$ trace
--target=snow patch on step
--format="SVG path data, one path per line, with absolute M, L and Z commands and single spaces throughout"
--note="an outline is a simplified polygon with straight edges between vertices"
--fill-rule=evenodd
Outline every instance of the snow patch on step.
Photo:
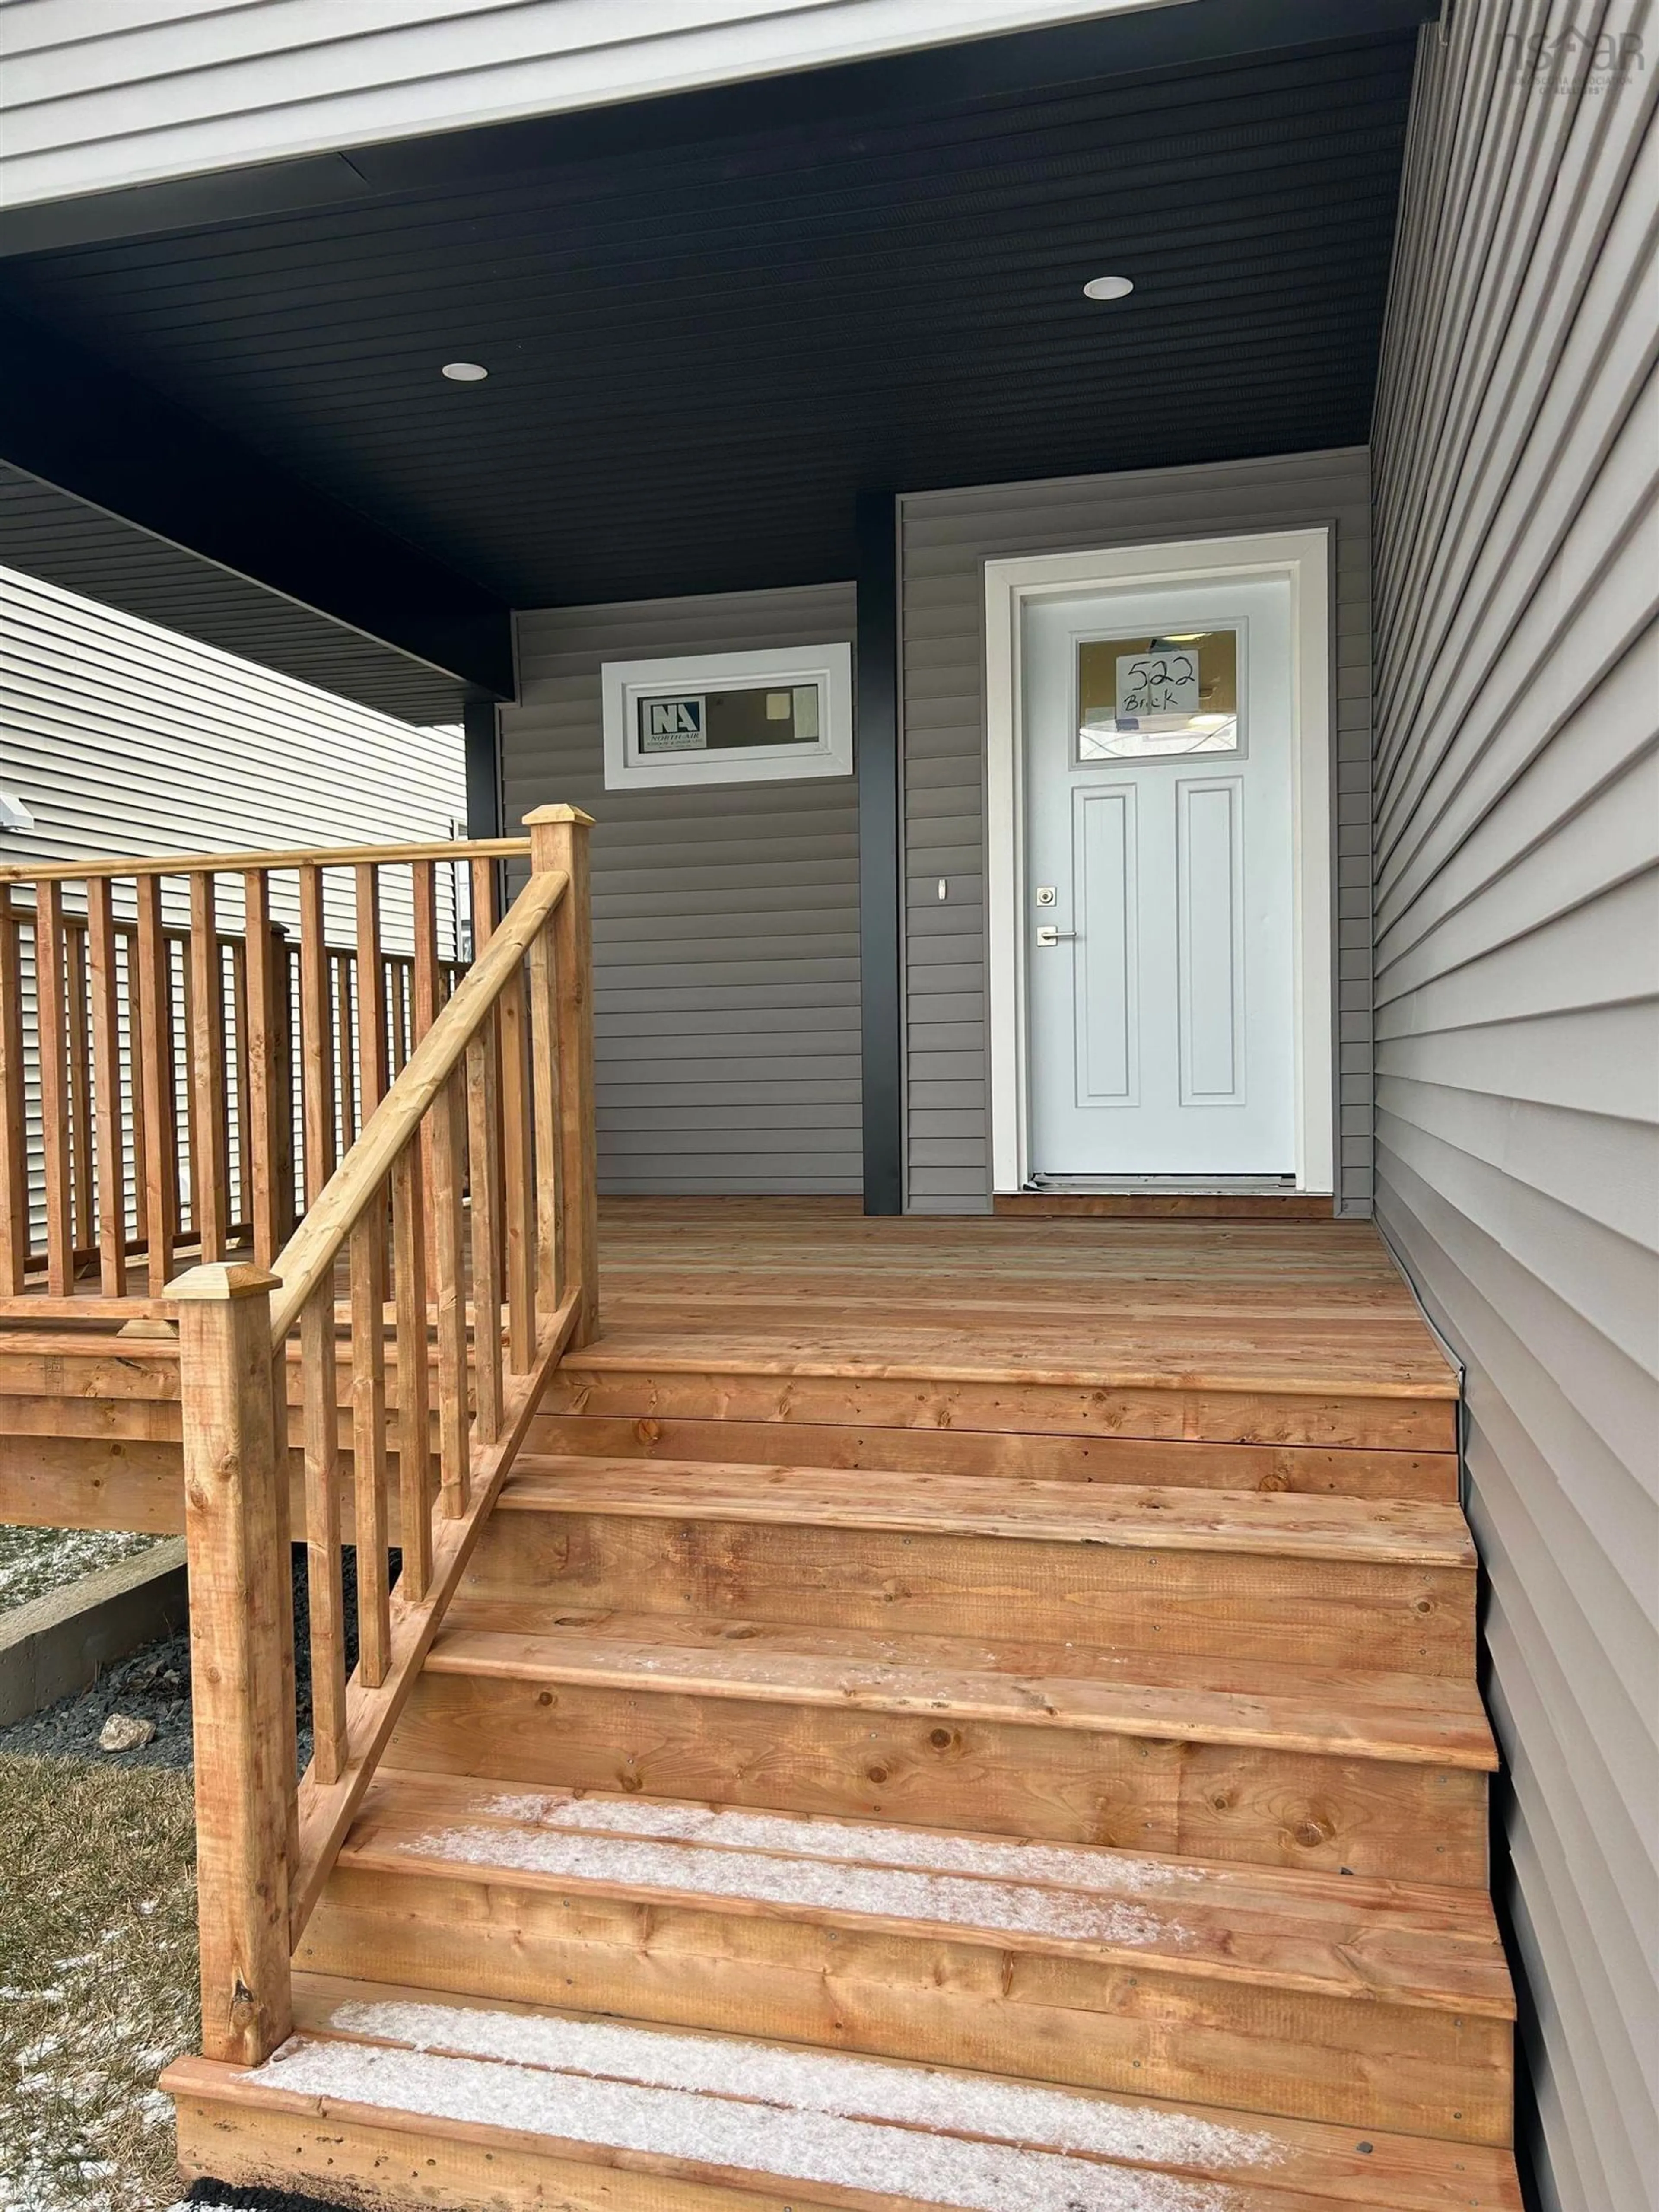
M 548 1875 L 762 1902 L 1122 1947 L 1176 1945 L 1189 1939 L 1189 1930 L 1136 1903 L 948 1875 L 856 1865 L 607 1834 L 585 1835 L 549 1828 L 532 1832 L 483 1826 L 432 1832 L 398 1844 L 400 1854 Z
M 345 2002 L 331 2010 L 328 2025 L 343 2033 L 434 2051 L 700 2095 L 741 2099 L 776 2111 L 799 2111 L 909 2128 L 963 2132 L 1047 2150 L 1211 2171 L 1275 2164 L 1283 2154 L 1274 2137 L 1173 2112 L 1118 2103 L 1064 2089 L 725 2035 L 638 2027 L 604 2021 L 398 2000 Z
M 1055 1883 L 1085 1891 L 1143 1893 L 1205 1881 L 1204 1869 L 1174 1861 L 1133 1857 L 1100 1847 L 1087 1851 L 1031 1842 L 947 1835 L 819 1817 L 648 1800 L 627 1800 L 556 1792 L 497 1795 L 477 1809 L 484 1816 L 559 1827 L 801 1856 L 872 1866 L 900 1867 L 994 1880 Z
M 757 2175 L 897 2195 L 975 2212 L 1242 2212 L 1235 2189 L 1125 2167 L 1103 2167 L 1052 2152 L 927 2133 L 820 2109 L 738 2100 L 754 2094 L 744 2049 L 727 2051 L 738 2068 L 728 2094 L 710 2094 L 518 2063 L 503 2051 L 483 2058 L 381 2045 L 294 2040 L 249 2078 L 286 2092 L 687 2160 Z M 470 2019 L 495 2030 L 560 2025 L 501 2015 L 451 2014 L 441 2007 L 343 2007 L 343 2014 L 437 2014 L 433 2039 L 453 2050 L 458 2039 L 449 2024 Z M 957 2125 L 975 2127 L 976 2086 L 955 2099 Z M 494 2039 L 510 2045 L 517 2038 L 499 2033 Z

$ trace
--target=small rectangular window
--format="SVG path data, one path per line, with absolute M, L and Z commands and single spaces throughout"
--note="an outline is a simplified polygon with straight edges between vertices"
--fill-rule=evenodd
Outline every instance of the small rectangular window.
M 758 781 L 779 778 L 847 775 L 852 771 L 851 648 L 843 644 L 794 650 L 605 664 L 602 668 L 607 788 L 678 783 Z
M 1227 627 L 1200 633 L 1084 640 L 1079 644 L 1077 677 L 1077 758 L 1079 764 L 1097 760 L 1240 752 L 1243 749 L 1239 674 L 1240 629 Z

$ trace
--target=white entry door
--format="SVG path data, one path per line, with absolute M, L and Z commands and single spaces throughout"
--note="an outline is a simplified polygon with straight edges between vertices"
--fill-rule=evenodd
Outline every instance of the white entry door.
M 1025 600 L 1021 610 L 1025 850 L 1022 886 L 1029 1171 L 1036 1177 L 1279 1178 L 1296 1173 L 1297 1091 L 1293 775 L 1296 735 L 1291 585 L 1287 577 L 1259 575 L 1123 586 Z

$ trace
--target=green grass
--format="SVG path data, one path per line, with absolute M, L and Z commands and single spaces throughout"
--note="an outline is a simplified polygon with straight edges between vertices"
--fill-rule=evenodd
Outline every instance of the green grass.
M 94 1767 L 68 1760 L 0 1756 L 0 2207 L 6 2212 L 155 2212 L 177 2199 L 172 2106 L 154 2086 L 160 2069 L 178 2053 L 199 2047 L 191 1783 L 188 1774 L 152 1768 Z

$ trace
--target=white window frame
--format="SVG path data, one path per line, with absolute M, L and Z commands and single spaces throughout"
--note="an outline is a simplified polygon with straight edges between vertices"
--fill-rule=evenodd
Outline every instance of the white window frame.
M 1296 1188 L 1313 1194 L 1334 1193 L 1335 1158 L 1334 906 L 1329 530 L 1322 528 L 1200 540 L 1132 544 L 1079 552 L 987 560 L 984 564 L 987 738 L 988 1018 L 994 1191 L 1018 1193 L 1029 1172 L 1026 1049 L 1023 686 L 1020 653 L 1023 608 L 1030 600 L 1101 587 L 1279 576 L 1291 583 L 1293 668 L 1292 825 L 1296 1161 Z
M 851 775 L 854 766 L 851 646 L 833 644 L 605 663 L 601 665 L 605 787 L 609 789 L 701 787 Z M 637 742 L 639 699 L 664 692 L 752 689 L 787 689 L 808 684 L 818 686 L 821 705 L 818 741 L 641 756 Z

